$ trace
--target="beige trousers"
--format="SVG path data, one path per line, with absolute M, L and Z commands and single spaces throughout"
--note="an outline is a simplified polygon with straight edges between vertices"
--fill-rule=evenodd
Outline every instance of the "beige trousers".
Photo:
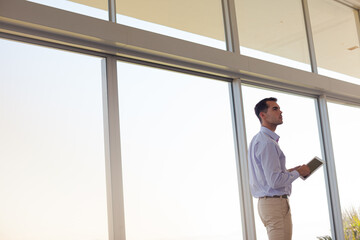
M 266 227 L 269 240 L 291 240 L 292 236 L 292 227 L 291 212 L 288 199 L 280 198 L 261 198 L 258 202 L 258 211 L 261 219 L 265 227 Z

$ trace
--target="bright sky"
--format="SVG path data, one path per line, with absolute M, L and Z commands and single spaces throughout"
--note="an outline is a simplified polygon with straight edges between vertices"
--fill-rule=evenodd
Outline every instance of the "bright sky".
M 101 59 L 93 57 L 8 41 L 0 39 L 0 64 L 5 71 L 0 72 L 0 112 L 4 113 L 0 121 L 0 165 L 0 194 L 2 198 L 0 206 L 0 239 L 108 239 L 107 220 L 101 85 Z M 194 240 L 236 240 L 242 235 L 228 83 L 119 62 L 118 67 L 120 111 L 124 181 L 127 240 L 189 239 Z M 286 155 L 288 168 L 308 162 L 315 155 L 322 158 L 314 99 L 243 86 L 243 95 L 248 143 L 259 128 L 259 123 L 253 112 L 253 106 L 262 98 L 272 96 L 277 97 L 284 116 L 284 124 L 279 127 L 280 145 Z M 356 169 L 360 167 L 356 152 L 357 147 L 351 137 L 360 134 L 356 127 L 360 109 L 329 103 L 329 107 L 342 206 L 348 208 L 360 203 L 360 195 L 352 188 Z M 294 229 L 294 240 L 313 239 L 318 236 L 330 235 L 330 228 L 324 174 L 321 169 L 306 181 L 300 179 L 294 182 L 291 200 Z M 225 43 L 199 36 L 121 16 L 130 25 L 161 32 L 166 31 L 171 36 L 186 35 L 185 39 L 223 49 Z M 66 1 L 54 1 L 54 6 L 65 9 L 106 19 L 107 13 Z M 242 48 L 248 54 L 266 60 L 277 58 L 274 62 L 309 71 L 309 66 L 254 50 Z M 259 239 L 266 239 L 266 232 L 259 219 L 254 199 L 257 235 Z

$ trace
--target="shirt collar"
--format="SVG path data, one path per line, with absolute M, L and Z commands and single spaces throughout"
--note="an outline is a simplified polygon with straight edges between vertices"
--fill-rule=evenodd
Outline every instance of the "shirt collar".
M 271 137 L 271 138 L 277 142 L 279 141 L 280 136 L 276 134 L 276 133 L 265 127 L 261 126 L 260 132 L 262 132 L 266 134 Z

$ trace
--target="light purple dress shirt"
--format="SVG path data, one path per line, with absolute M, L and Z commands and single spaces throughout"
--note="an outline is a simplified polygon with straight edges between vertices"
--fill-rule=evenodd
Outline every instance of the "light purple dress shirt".
M 259 133 L 255 135 L 250 144 L 248 153 L 249 169 L 249 175 L 250 187 L 252 195 L 257 198 L 266 196 L 283 195 L 290 195 L 292 182 L 300 176 L 298 171 L 289 172 L 286 168 L 286 158 L 278 144 L 279 136 L 274 132 L 265 127 L 262 126 Z

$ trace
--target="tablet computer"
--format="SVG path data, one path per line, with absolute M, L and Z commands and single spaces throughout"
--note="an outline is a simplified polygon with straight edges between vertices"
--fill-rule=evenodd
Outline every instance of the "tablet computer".
M 305 180 L 310 176 L 318 169 L 324 164 L 324 161 L 321 159 L 315 156 L 313 159 L 306 164 L 310 169 L 310 174 L 307 176 L 306 177 L 300 176 L 303 180 Z

